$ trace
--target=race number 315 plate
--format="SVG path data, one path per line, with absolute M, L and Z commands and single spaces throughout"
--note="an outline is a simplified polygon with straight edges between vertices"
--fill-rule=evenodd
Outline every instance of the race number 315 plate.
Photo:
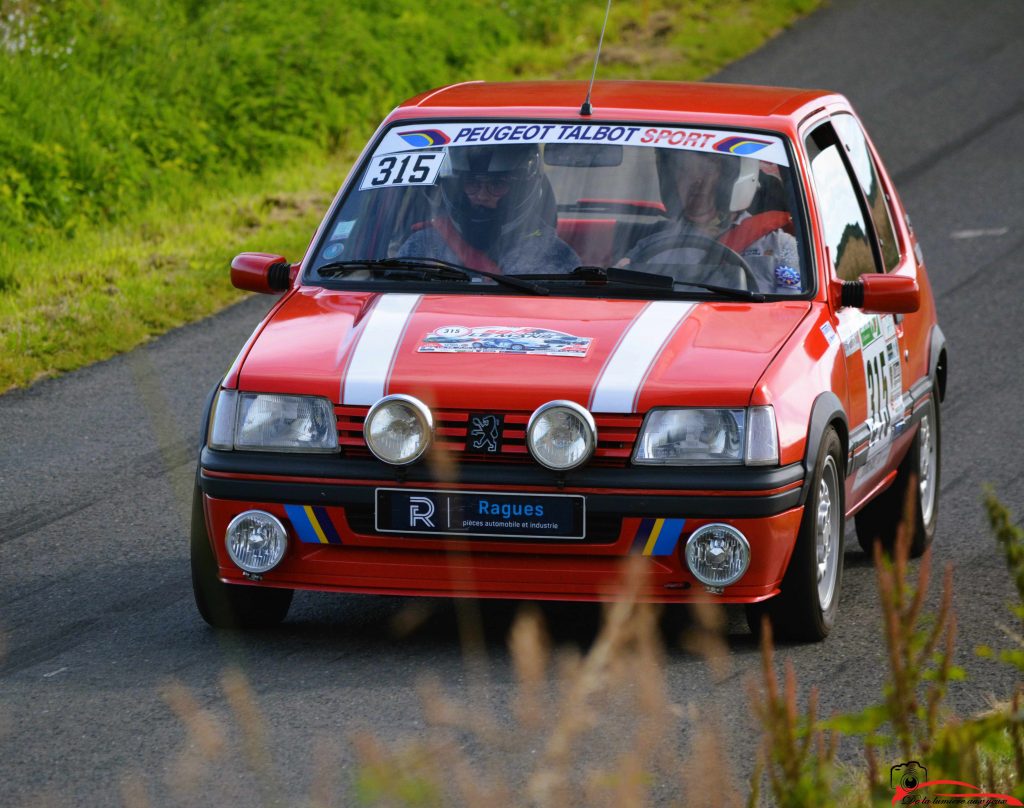
M 404 153 L 376 156 L 371 160 L 360 185 L 360 190 L 411 185 L 431 185 L 435 183 L 440 168 L 445 156 L 444 152 Z
M 585 497 L 578 495 L 555 495 L 511 494 L 476 491 L 450 491 L 377 488 L 376 493 L 376 528 L 378 532 L 535 539 L 582 539 L 585 535 Z

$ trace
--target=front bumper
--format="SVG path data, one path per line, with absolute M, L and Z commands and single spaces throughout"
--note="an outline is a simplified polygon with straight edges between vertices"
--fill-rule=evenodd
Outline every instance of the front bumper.
M 465 464 L 443 467 L 423 463 L 400 471 L 374 460 L 213 451 L 203 449 L 198 479 L 208 528 L 223 581 L 254 584 L 228 558 L 223 539 L 229 520 L 246 509 L 266 510 L 281 519 L 289 531 L 290 548 L 280 565 L 260 578 L 259 585 L 356 593 L 525 599 L 600 600 L 612 598 L 620 591 L 623 562 L 629 555 L 645 555 L 649 570 L 642 599 L 677 603 L 700 600 L 741 603 L 761 601 L 777 593 L 802 519 L 801 488 L 805 471 L 800 463 L 777 469 L 722 468 L 688 469 L 583 469 L 561 474 L 531 465 Z M 374 524 L 375 490 L 381 487 L 487 490 L 501 492 L 580 494 L 586 497 L 587 537 L 583 540 L 469 538 L 377 533 Z M 713 522 L 727 522 L 744 533 L 751 545 L 751 561 L 744 578 L 721 593 L 711 594 L 688 572 L 683 555 L 686 540 L 698 527 Z M 654 520 L 685 520 L 677 539 L 655 543 L 644 540 Z

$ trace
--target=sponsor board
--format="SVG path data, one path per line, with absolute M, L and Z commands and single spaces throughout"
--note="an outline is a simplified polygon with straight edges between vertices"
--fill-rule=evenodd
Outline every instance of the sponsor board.
M 376 492 L 376 528 L 379 532 L 446 536 L 450 535 L 501 538 L 564 539 L 583 539 L 585 535 L 585 497 L 577 495 L 510 494 L 494 492 L 450 490 L 421 490 L 378 488 Z

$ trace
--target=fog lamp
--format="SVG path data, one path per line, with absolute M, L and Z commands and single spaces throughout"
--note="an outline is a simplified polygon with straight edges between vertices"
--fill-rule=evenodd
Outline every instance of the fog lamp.
M 250 510 L 237 515 L 229 524 L 226 532 L 225 543 L 231 560 L 244 571 L 257 574 L 262 574 L 272 569 L 280 563 L 287 549 L 287 533 L 283 525 L 275 516 L 264 511 Z
M 687 541 L 685 551 L 686 563 L 693 575 L 702 583 L 711 587 L 725 587 L 738 581 L 746 572 L 750 559 L 750 549 L 748 541 L 741 532 L 726 524 L 717 523 L 703 526 L 694 532 Z

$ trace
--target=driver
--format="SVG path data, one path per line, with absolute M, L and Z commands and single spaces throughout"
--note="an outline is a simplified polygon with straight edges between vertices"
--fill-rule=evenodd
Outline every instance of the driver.
M 686 150 L 658 149 L 656 157 L 661 195 L 669 216 L 674 220 L 667 228 L 639 241 L 621 261 L 620 265 L 650 263 L 649 270 L 658 264 L 718 264 L 708 268 L 702 277 L 677 278 L 736 287 L 736 265 L 727 263 L 724 250 L 715 259 L 712 240 L 743 257 L 757 282 L 757 292 L 796 293 L 802 291 L 797 240 L 782 228 L 792 220 L 787 213 L 776 211 L 751 216 L 747 211 L 759 187 L 760 163 L 755 159 Z M 691 243 L 682 243 L 692 235 Z
M 440 259 L 483 270 L 513 273 L 568 273 L 582 263 L 573 249 L 556 235 L 554 227 L 545 220 L 545 211 L 554 212 L 554 199 L 541 168 L 540 152 L 536 145 L 450 147 L 447 154 L 452 172 L 440 181 L 440 209 L 435 217 L 411 235 L 399 248 L 397 257 Z

